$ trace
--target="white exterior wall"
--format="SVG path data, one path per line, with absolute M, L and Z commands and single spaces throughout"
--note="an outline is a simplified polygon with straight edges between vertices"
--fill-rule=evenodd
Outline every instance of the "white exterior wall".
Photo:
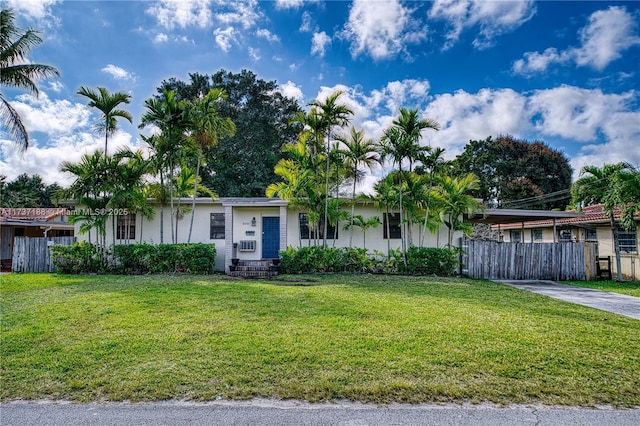
M 241 260 L 256 260 L 262 258 L 262 218 L 267 217 L 280 217 L 280 249 L 285 250 L 287 246 L 314 245 L 314 240 L 300 240 L 299 217 L 300 210 L 288 209 L 282 200 L 258 199 L 249 199 L 245 202 L 241 199 L 225 199 L 213 201 L 203 198 L 197 200 L 190 243 L 215 244 L 217 255 L 214 270 L 227 271 L 233 256 Z M 372 206 L 356 206 L 355 213 L 367 218 L 377 216 L 382 223 L 376 228 L 371 228 L 366 231 L 366 247 L 371 254 L 376 250 L 386 254 L 388 246 L 392 249 L 400 249 L 401 239 L 390 239 L 389 246 L 383 236 L 383 213 Z M 154 218 L 150 220 L 143 218 L 141 214 L 136 214 L 135 239 L 128 240 L 130 244 L 137 243 L 161 244 L 160 229 L 161 207 L 156 205 Z M 225 213 L 225 239 L 210 239 L 210 213 Z M 447 243 L 447 229 L 443 224 L 438 233 L 426 233 L 424 246 L 429 247 L 444 247 Z M 177 221 L 178 243 L 187 243 L 192 212 L 188 212 L 181 220 Z M 327 239 L 329 247 L 349 247 L 350 231 L 343 229 L 347 222 L 340 222 L 338 230 L 338 238 L 334 243 L 333 239 Z M 172 243 L 171 232 L 171 210 L 169 206 L 164 206 L 164 236 L 162 242 L 166 244 Z M 364 234 L 360 228 L 354 227 L 352 247 L 363 247 Z M 255 241 L 256 251 L 240 251 L 238 246 L 234 252 L 233 245 L 244 241 Z M 414 224 L 412 228 L 412 240 L 414 245 L 419 245 L 421 241 L 422 224 Z M 107 224 L 106 242 L 109 246 L 113 243 L 111 220 Z M 89 240 L 88 234 L 79 235 L 79 223 L 74 226 L 78 241 Z M 454 244 L 462 234 L 457 231 L 454 235 Z M 118 240 L 117 244 L 125 244 L 126 240 Z M 182 204 L 190 205 L 190 201 L 183 200 Z M 92 241 L 95 241 L 95 231 L 92 231 Z M 410 238 L 407 232 L 407 243 Z

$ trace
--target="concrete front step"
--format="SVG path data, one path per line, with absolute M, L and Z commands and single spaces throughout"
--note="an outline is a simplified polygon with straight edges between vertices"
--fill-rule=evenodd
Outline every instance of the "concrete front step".
M 230 276 L 250 278 L 263 277 L 270 277 L 277 276 L 277 267 L 274 265 L 272 260 L 245 260 L 243 261 L 239 261 L 237 265 L 231 265 L 229 273 Z

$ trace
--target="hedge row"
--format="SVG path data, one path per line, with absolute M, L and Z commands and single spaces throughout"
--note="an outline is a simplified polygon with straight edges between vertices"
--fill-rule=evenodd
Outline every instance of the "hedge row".
M 170 273 L 183 272 L 195 274 L 208 274 L 212 272 L 216 256 L 216 250 L 214 245 L 204 244 L 164 244 L 156 245 L 144 244 L 116 245 L 110 250 L 104 250 L 100 247 L 83 241 L 69 246 L 56 245 L 52 247 L 53 262 L 58 272 L 74 274 L 81 273 L 108 273 L 127 274 Z
M 444 248 L 438 248 L 412 247 L 407 250 L 405 263 L 400 250 L 391 250 L 389 256 L 377 251 L 372 255 L 362 248 L 325 248 L 317 246 L 294 248 L 290 246 L 285 250 L 280 252 L 279 273 L 347 272 L 364 272 L 375 273 L 446 276 L 454 274 L 458 263 L 457 251 Z

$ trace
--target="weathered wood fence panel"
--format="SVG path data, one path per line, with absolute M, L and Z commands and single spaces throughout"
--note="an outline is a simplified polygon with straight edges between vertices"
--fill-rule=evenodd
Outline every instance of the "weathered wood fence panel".
M 530 280 L 542 279 L 549 280 L 582 280 L 596 278 L 596 265 L 597 243 L 593 242 L 530 243 L 510 243 L 465 239 L 462 243 L 463 254 L 462 259 L 463 272 L 472 278 L 485 279 Z
M 49 244 L 72 245 L 75 241 L 75 237 L 68 236 L 66 237 L 52 237 L 48 238 L 40 237 L 36 238 L 28 237 L 15 237 L 14 242 L 12 262 L 12 272 L 53 272 L 55 269 L 50 255 Z

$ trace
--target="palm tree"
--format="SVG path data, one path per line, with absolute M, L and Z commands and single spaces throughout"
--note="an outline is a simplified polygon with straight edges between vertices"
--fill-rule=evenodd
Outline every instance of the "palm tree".
M 624 191 L 620 191 L 620 182 L 626 180 L 623 176 L 630 166 L 626 163 L 618 163 L 616 164 L 606 164 L 601 168 L 594 166 L 584 166 L 580 173 L 580 177 L 573 185 L 571 189 L 574 202 L 583 205 L 603 204 L 605 214 L 609 218 L 613 241 L 616 260 L 617 274 L 617 280 L 622 281 L 621 261 L 617 227 L 616 228 L 614 210 L 624 204 L 626 199 L 623 194 Z
M 326 162 L 325 191 L 326 195 L 324 209 L 324 224 L 323 247 L 326 248 L 326 241 L 328 225 L 328 205 L 329 187 L 330 165 L 330 158 L 329 154 L 330 150 L 331 133 L 334 126 L 344 126 L 349 123 L 350 118 L 353 114 L 352 110 L 346 106 L 337 103 L 338 99 L 344 92 L 338 91 L 327 97 L 323 103 L 316 100 L 309 104 L 321 110 L 321 127 L 326 135 Z
M 39 91 L 36 81 L 40 79 L 59 76 L 59 71 L 54 67 L 48 65 L 36 64 L 30 62 L 27 57 L 32 48 L 42 43 L 39 33 L 33 29 L 23 30 L 15 26 L 15 17 L 12 9 L 1 9 L 0 14 L 0 85 L 15 88 L 23 89 L 37 96 Z M 18 144 L 21 149 L 27 149 L 30 142 L 29 135 L 22 119 L 18 113 L 0 91 L 0 116 L 3 125 L 11 136 Z
M 195 209 L 195 203 L 198 190 L 200 169 L 202 154 L 204 148 L 216 145 L 219 139 L 228 136 L 233 136 L 235 132 L 235 126 L 229 117 L 223 118 L 218 115 L 217 109 L 217 105 L 220 100 L 227 97 L 226 92 L 222 89 L 212 89 L 208 94 L 201 98 L 194 100 L 187 108 L 187 119 L 189 123 L 190 133 L 189 139 L 197 149 L 197 155 L 193 194 L 191 215 L 189 233 L 187 241 L 188 245 L 191 239 Z
M 409 110 L 401 107 L 399 117 L 392 122 L 392 126 L 386 130 L 381 140 L 382 150 L 382 158 L 391 157 L 393 164 L 397 164 L 399 172 L 400 184 L 399 182 L 400 189 L 404 184 L 404 178 L 402 164 L 407 159 L 411 164 L 419 151 L 419 144 L 422 130 L 427 129 L 439 130 L 439 125 L 436 121 L 429 119 L 419 119 L 417 109 Z M 406 265 L 406 247 L 403 222 L 404 222 L 402 195 L 402 188 L 399 192 L 400 199 L 399 202 L 400 209 L 401 235 L 401 250 L 403 254 L 403 260 Z
M 352 206 L 351 213 L 351 220 L 349 246 L 352 248 L 353 230 L 355 215 L 355 200 L 356 186 L 361 176 L 360 165 L 364 166 L 371 169 L 374 163 L 379 162 L 378 147 L 371 139 L 365 139 L 363 130 L 358 131 L 352 126 L 349 138 L 340 136 L 335 138 L 343 144 L 345 148 L 340 151 L 349 170 L 349 177 L 353 179 L 351 202 Z
M 140 129 L 151 125 L 156 127 L 160 130 L 160 134 L 155 136 L 151 139 L 147 140 L 154 151 L 153 162 L 160 176 L 160 185 L 164 187 L 165 179 L 168 183 L 168 188 L 170 208 L 170 219 L 172 241 L 174 237 L 174 215 L 173 176 L 185 153 L 184 147 L 186 138 L 185 133 L 188 125 L 185 112 L 187 103 L 183 101 L 178 101 L 175 92 L 164 90 L 159 98 L 150 98 L 145 101 L 146 111 L 141 120 Z M 163 213 L 161 209 L 161 244 L 163 235 Z
M 393 175 L 387 175 L 386 177 L 377 182 L 374 186 L 375 195 L 360 195 L 361 199 L 367 203 L 372 202 L 375 207 L 379 209 L 385 208 L 384 209 L 386 217 L 387 255 L 389 257 L 391 252 L 390 241 L 391 237 L 390 230 L 390 212 L 397 207 L 398 201 L 397 187 L 393 180 Z
M 344 229 L 351 229 L 355 226 L 361 229 L 363 233 L 363 248 L 367 249 L 366 248 L 366 231 L 371 228 L 375 228 L 381 224 L 380 220 L 378 216 L 373 216 L 366 219 L 361 215 L 356 215 L 351 217 L 351 222 L 345 225 Z
M 472 216 L 478 211 L 484 211 L 484 206 L 469 193 L 479 188 L 479 179 L 472 172 L 464 176 L 460 177 L 443 176 L 440 180 L 438 185 L 434 188 L 433 195 L 441 210 L 441 214 L 448 229 L 448 247 L 452 248 L 453 231 L 460 230 L 470 233 L 472 230 L 471 226 L 463 220 L 463 215 L 466 213 Z
M 99 124 L 95 127 L 101 132 L 105 133 L 105 144 L 104 155 L 107 156 L 107 151 L 108 137 L 116 132 L 117 128 L 117 118 L 123 118 L 132 123 L 132 117 L 130 113 L 117 107 L 123 103 L 127 104 L 131 101 L 131 96 L 123 92 L 118 92 L 110 94 L 106 88 L 102 87 L 98 87 L 98 91 L 82 86 L 77 94 L 89 99 L 88 105 L 99 110 L 102 114 Z
M 421 162 L 424 170 L 427 172 L 426 174 L 428 182 L 427 195 L 425 202 L 425 215 L 423 227 L 423 231 L 420 245 L 424 247 L 424 240 L 427 230 L 430 206 L 431 198 L 431 193 L 433 186 L 434 179 L 443 169 L 446 163 L 443 156 L 445 149 L 438 147 L 432 150 L 429 146 L 429 149 L 419 155 L 418 158 Z

